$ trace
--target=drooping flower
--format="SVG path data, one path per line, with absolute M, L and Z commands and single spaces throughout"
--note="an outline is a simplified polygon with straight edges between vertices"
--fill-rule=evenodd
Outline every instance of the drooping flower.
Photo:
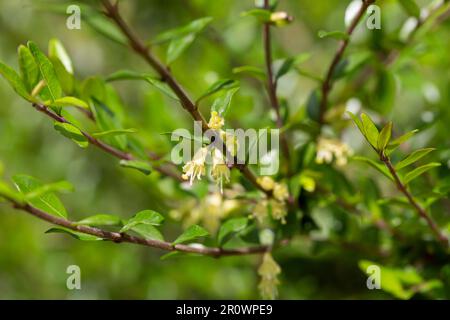
M 267 200 L 261 200 L 263 201 L 258 201 L 254 207 L 252 213 L 253 217 L 260 223 L 263 224 L 268 215 L 268 204 Z
M 200 148 L 195 154 L 192 160 L 187 163 L 183 166 L 183 170 L 184 174 L 183 173 L 182 178 L 185 180 L 189 180 L 191 185 L 192 185 L 194 179 L 196 178 L 201 181 L 201 176 L 206 174 L 205 173 L 205 163 L 206 157 L 208 153 L 208 149 L 206 148 Z
M 332 163 L 333 159 L 335 159 L 338 166 L 343 166 L 347 164 L 347 158 L 353 154 L 353 152 L 350 147 L 346 144 L 336 139 L 320 138 L 317 146 L 316 163 L 320 164 L 327 163 Z
M 212 111 L 211 113 L 211 117 L 209 121 L 208 126 L 211 129 L 216 130 L 220 130 L 224 125 L 224 118 L 221 117 L 216 111 Z
M 287 210 L 285 202 L 277 201 L 279 200 L 272 199 L 270 202 L 272 217 L 276 220 L 282 221 L 280 222 L 285 225 L 286 221 L 285 219 L 287 215 Z
M 230 180 L 230 170 L 226 164 L 225 165 L 224 157 L 221 151 L 217 149 L 214 149 L 213 154 L 212 160 L 213 162 L 211 173 L 212 178 L 213 178 L 220 187 L 221 194 L 222 192 L 223 194 L 223 182 L 229 182 Z
M 239 143 L 238 139 L 235 135 L 225 131 L 221 130 L 220 133 L 220 137 L 225 144 L 227 149 L 230 154 L 230 155 L 235 156 L 237 153 L 239 147 Z
M 263 261 L 258 269 L 258 273 L 261 277 L 261 280 L 259 284 L 259 288 L 261 295 L 264 299 L 270 299 L 272 300 L 276 298 L 278 294 L 277 286 L 279 283 L 278 276 L 281 272 L 281 268 L 279 266 L 275 261 L 270 253 L 266 252 L 263 256 Z

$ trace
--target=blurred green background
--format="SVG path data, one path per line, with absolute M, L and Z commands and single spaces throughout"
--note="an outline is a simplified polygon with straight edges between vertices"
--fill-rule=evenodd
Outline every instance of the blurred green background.
M 256 269 L 260 261 L 258 256 L 219 259 L 196 257 L 185 257 L 160 261 L 161 252 L 151 248 L 105 242 L 82 242 L 63 235 L 45 234 L 49 224 L 0 204 L 0 299 L 94 299 L 249 299 L 258 298 Z M 76 192 L 61 196 L 73 220 L 100 213 L 114 214 L 126 218 L 143 209 L 153 209 L 167 215 L 175 204 L 182 207 L 185 203 L 172 180 L 153 174 L 148 177 L 119 167 L 118 161 L 94 148 L 81 149 L 56 132 L 48 118 L 34 111 L 28 103 L 17 97 L 5 82 L 0 80 L 0 158 L 7 177 L 20 173 L 28 174 L 47 182 L 67 180 L 74 184 Z M 204 16 L 214 17 L 211 25 L 172 67 L 174 74 L 193 96 L 199 96 L 217 79 L 236 76 L 231 73 L 232 68 L 242 65 L 264 66 L 261 45 L 261 28 L 255 19 L 241 17 L 240 12 L 253 8 L 254 0 L 238 0 L 125 0 L 120 2 L 121 10 L 127 21 L 134 26 L 142 38 L 150 39 L 160 32 Z M 450 149 L 448 134 L 450 91 L 449 22 L 442 22 L 439 27 L 420 37 L 408 53 L 414 62 L 400 62 L 391 67 L 396 73 L 395 98 L 383 96 L 384 92 L 368 90 L 365 96 L 379 98 L 385 109 L 373 111 L 394 120 L 400 132 L 417 128 L 424 129 L 414 142 L 415 146 L 431 145 L 439 148 L 436 158 L 445 165 L 438 172 L 441 180 L 449 181 Z M 53 5 L 73 2 L 55 1 L 50 4 L 21 0 L 0 0 L 0 60 L 17 68 L 16 47 L 32 39 L 44 50 L 49 39 L 55 37 L 61 40 L 72 58 L 77 78 L 83 79 L 93 75 L 106 76 L 119 69 L 152 71 L 143 61 L 129 50 L 100 36 L 81 20 L 82 30 L 67 30 L 66 16 L 52 12 Z M 290 245 L 277 251 L 274 256 L 282 268 L 280 299 L 393 298 L 380 290 L 366 290 L 366 277 L 357 265 L 360 259 L 392 259 L 402 265 L 406 262 L 397 249 L 395 257 L 379 257 L 377 251 L 360 248 L 364 240 L 351 243 L 351 235 L 338 243 L 332 241 L 315 244 L 306 236 L 297 239 Z M 304 67 L 310 73 L 322 76 L 337 47 L 336 41 L 320 39 L 316 36 L 319 30 L 344 30 L 344 14 L 349 1 L 336 0 L 320 1 L 281 0 L 278 9 L 288 11 L 295 19 L 292 25 L 273 31 L 275 60 L 305 52 L 311 53 L 311 58 Z M 138 82 L 118 82 L 113 85 L 119 90 L 133 127 L 139 128 L 144 143 L 150 149 L 162 153 L 170 151 L 171 144 L 168 138 L 159 134 L 181 127 L 192 128 L 189 116 L 177 105 L 146 84 Z M 226 124 L 230 127 L 261 128 L 273 123 L 267 108 L 263 87 L 247 79 L 242 79 L 242 87 L 234 102 Z M 358 30 L 348 52 L 372 52 L 380 55 L 388 48 L 395 46 L 395 38 L 407 16 L 397 1 L 382 1 L 382 29 L 374 35 L 363 29 Z M 280 83 L 279 94 L 288 101 L 291 114 L 303 108 L 310 93 L 318 84 L 292 71 Z M 344 214 L 324 207 L 317 215 L 326 241 Z M 81 266 L 82 290 L 66 290 L 66 268 L 73 264 Z M 357 153 L 366 151 L 356 130 L 348 130 L 344 136 Z M 376 238 L 380 248 L 392 246 L 392 242 L 369 227 L 363 237 Z M 163 232 L 169 240 L 180 232 L 179 224 L 168 219 Z M 369 169 L 355 166 L 347 172 L 361 185 Z M 362 224 L 359 218 L 345 218 L 348 224 Z M 201 106 L 208 115 L 208 104 Z M 430 1 L 416 1 L 422 6 Z

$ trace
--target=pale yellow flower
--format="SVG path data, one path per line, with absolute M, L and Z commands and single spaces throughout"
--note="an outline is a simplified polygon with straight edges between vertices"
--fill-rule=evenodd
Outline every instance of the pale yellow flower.
M 232 134 L 222 130 L 220 132 L 220 137 L 225 144 L 228 151 L 232 156 L 235 156 L 237 153 L 239 145 L 239 142 L 236 136 Z
M 254 207 L 252 213 L 253 217 L 260 223 L 263 224 L 268 215 L 268 202 L 265 200 L 264 200 L 257 202 L 257 203 Z
M 293 17 L 288 14 L 287 12 L 281 11 L 279 12 L 273 12 L 270 17 L 270 21 L 276 25 L 279 26 L 283 26 L 288 24 L 293 21 Z
M 330 164 L 335 158 L 337 166 L 342 166 L 346 165 L 348 161 L 348 157 L 350 157 L 353 153 L 350 147 L 346 144 L 336 139 L 320 138 L 317 146 L 316 163 L 321 164 L 326 163 Z
M 206 148 L 200 148 L 195 154 L 192 160 L 188 162 L 184 167 L 183 165 L 183 169 L 184 175 L 183 173 L 182 178 L 185 180 L 189 180 L 191 185 L 192 185 L 194 179 L 196 178 L 199 180 L 201 180 L 202 175 L 205 175 L 205 163 L 206 157 L 208 153 L 208 149 Z
M 277 286 L 279 283 L 278 276 L 281 272 L 281 268 L 279 266 L 272 257 L 271 253 L 268 252 L 263 255 L 263 260 L 258 270 L 258 274 L 262 277 L 259 285 L 259 289 L 261 294 L 264 299 L 272 299 L 272 300 L 276 298 L 278 294 Z
M 213 154 L 213 164 L 211 172 L 212 177 L 220 187 L 220 190 L 222 194 L 223 192 L 223 182 L 229 182 L 230 180 L 230 170 L 226 164 L 225 163 L 223 155 L 221 151 L 217 149 L 214 149 Z
M 225 199 L 220 192 L 215 192 L 207 195 L 200 200 L 194 199 L 189 199 L 183 202 L 183 205 L 176 209 L 171 210 L 169 214 L 171 218 L 178 221 L 182 221 L 182 225 L 185 229 L 195 224 L 200 224 L 206 228 L 211 234 L 215 234 L 219 228 L 222 220 L 231 215 L 236 210 L 242 207 L 242 202 L 234 199 Z
M 280 222 L 283 224 L 287 223 L 286 222 L 285 218 L 287 215 L 287 209 L 285 204 L 286 203 L 275 200 L 272 199 L 270 202 L 272 217 L 276 220 L 282 221 Z
M 259 177 L 257 178 L 257 182 L 264 190 L 269 191 L 273 190 L 275 186 L 275 183 L 273 179 L 267 176 L 262 176 L 264 177 Z
M 274 198 L 282 202 L 288 199 L 289 198 L 289 194 L 287 186 L 285 184 L 277 183 L 276 183 L 273 190 L 273 194 Z
M 216 130 L 220 130 L 224 125 L 224 118 L 221 117 L 216 111 L 212 111 L 211 113 L 211 117 L 209 121 L 208 126 L 211 129 Z

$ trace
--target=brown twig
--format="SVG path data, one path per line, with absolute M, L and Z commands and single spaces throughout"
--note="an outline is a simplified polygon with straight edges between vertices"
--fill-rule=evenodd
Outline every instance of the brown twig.
M 321 91 L 322 95 L 320 104 L 319 109 L 319 123 L 321 127 L 324 123 L 325 119 L 325 114 L 327 109 L 328 101 L 329 94 L 333 86 L 333 77 L 336 69 L 341 60 L 348 45 L 350 41 L 350 38 L 354 31 L 357 26 L 364 15 L 368 7 L 377 0 L 362 0 L 363 2 L 360 9 L 353 20 L 346 32 L 346 39 L 341 40 L 337 51 L 334 56 L 326 74 L 325 78 L 322 84 Z
M 271 38 L 270 31 L 271 25 L 268 21 L 263 26 L 263 40 L 265 59 L 267 78 L 267 89 L 270 102 L 272 107 L 275 112 L 276 116 L 276 125 L 280 130 L 283 126 L 283 121 L 281 115 L 280 109 L 280 105 L 277 96 L 277 82 L 274 77 L 272 65 L 273 61 L 272 57 Z M 290 159 L 290 155 L 289 146 L 286 136 L 285 132 L 282 132 L 280 136 L 281 140 L 281 144 L 283 152 L 288 163 L 289 163 Z M 264 0 L 264 8 L 269 11 L 270 7 L 269 0 Z M 288 165 L 288 169 L 291 167 Z
M 414 208 L 418 212 L 419 216 L 425 220 L 432 231 L 435 235 L 438 241 L 442 243 L 446 249 L 449 247 L 449 241 L 447 237 L 441 232 L 438 226 L 429 215 L 421 205 L 415 200 L 413 196 L 405 185 L 404 185 L 399 177 L 397 172 L 388 157 L 382 153 L 380 156 L 380 160 L 383 162 L 390 172 L 393 178 L 397 188 L 400 192 L 404 194 L 408 201 Z
M 102 4 L 106 10 L 105 14 L 113 20 L 127 38 L 130 46 L 133 50 L 152 66 L 155 70 L 173 91 L 180 100 L 181 104 L 186 111 L 189 112 L 195 121 L 200 121 L 202 125 L 202 129 L 205 131 L 209 129 L 206 121 L 197 108 L 195 104 L 182 87 L 173 76 L 167 66 L 162 63 L 151 53 L 149 49 L 134 33 L 123 19 L 118 9 L 118 4 L 113 4 L 108 0 L 102 0 Z
M 119 159 L 124 160 L 137 160 L 132 154 L 124 152 L 113 147 L 97 139 L 88 133 L 84 131 L 80 130 L 81 132 L 91 144 L 97 147 L 107 153 Z M 57 122 L 70 124 L 70 122 L 62 116 L 59 115 L 53 112 L 46 106 L 42 104 L 37 103 L 33 103 L 32 106 L 38 111 L 46 115 L 51 118 Z M 180 181 L 183 181 L 180 174 L 174 171 L 163 165 L 154 166 L 155 170 L 163 174 L 174 178 Z
M 226 249 L 215 247 L 209 247 L 191 246 L 183 244 L 179 244 L 173 245 L 169 242 L 139 237 L 123 233 L 108 231 L 99 228 L 83 225 L 79 225 L 72 221 L 52 215 L 28 204 L 22 204 L 10 199 L 9 200 L 15 208 L 26 212 L 40 219 L 59 226 L 78 232 L 94 236 L 117 243 L 127 242 L 142 245 L 167 251 L 175 251 L 198 254 L 216 257 L 239 255 L 259 254 L 263 253 L 270 249 L 270 247 L 264 246 L 247 247 L 232 249 Z

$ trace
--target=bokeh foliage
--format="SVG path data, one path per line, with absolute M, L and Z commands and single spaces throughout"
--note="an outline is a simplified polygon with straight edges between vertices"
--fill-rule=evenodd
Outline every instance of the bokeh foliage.
M 431 233 L 387 179 L 363 163 L 352 161 L 344 167 L 314 164 L 314 115 L 307 108 L 318 104 L 313 101 L 318 78 L 322 77 L 336 49 L 336 40 L 317 36 L 320 30 L 345 30 L 344 14 L 349 1 L 333 0 L 320 2 L 280 0 L 278 8 L 296 18 L 289 26 L 273 30 L 275 65 L 280 66 L 287 57 L 297 57 L 297 70 L 292 69 L 280 79 L 278 93 L 290 131 L 297 175 L 290 188 L 297 191 L 301 210 L 280 232 L 289 235 L 294 229 L 295 235 L 290 244 L 274 251 L 274 258 L 282 268 L 280 298 L 289 299 L 320 298 L 450 298 L 450 256 L 434 241 Z M 370 31 L 363 22 L 356 31 L 346 54 L 346 65 L 330 96 L 329 129 L 351 146 L 355 153 L 377 160 L 356 127 L 342 114 L 359 104 L 380 125 L 393 120 L 395 137 L 415 129 L 421 130 L 392 157 L 397 162 L 414 150 L 427 147 L 437 148 L 428 158 L 443 165 L 412 182 L 413 193 L 423 201 L 443 231 L 449 233 L 450 146 L 448 136 L 450 89 L 449 22 L 443 18 L 423 28 L 406 47 L 398 36 L 410 13 L 395 0 L 381 0 L 382 29 Z M 1 204 L 0 212 L 0 298 L 232 298 L 236 299 L 257 298 L 259 256 L 216 259 L 205 257 L 178 257 L 161 261 L 162 252 L 143 247 L 107 242 L 83 242 L 55 234 L 44 235 L 49 225 Z M 47 182 L 67 180 L 75 186 L 75 193 L 61 196 L 73 221 L 97 214 L 113 214 L 125 219 L 146 208 L 165 214 L 164 236 L 174 240 L 181 231 L 180 223 L 169 214 L 175 208 L 189 208 L 204 198 L 207 182 L 200 183 L 196 189 L 197 198 L 180 189 L 179 183 L 156 172 L 148 176 L 120 167 L 117 160 L 93 148 L 81 149 L 53 130 L 51 122 L 18 96 L 2 81 L 0 88 L 0 157 L 6 178 L 23 172 Z M 159 1 L 129 0 L 120 2 L 121 11 L 142 37 L 151 40 L 162 32 L 205 16 L 213 17 L 212 22 L 171 66 L 176 77 L 194 97 L 199 97 L 217 79 L 232 78 L 240 80 L 241 88 L 235 95 L 225 122 L 229 128 L 262 128 L 273 126 L 273 115 L 269 110 L 263 84 L 232 72 L 234 68 L 246 65 L 262 68 L 264 59 L 261 41 L 261 26 L 256 19 L 241 16 L 241 12 L 253 9 L 254 1 L 198 0 Z M 32 40 L 43 50 L 51 38 L 59 38 L 71 56 L 77 79 L 85 79 L 94 75 L 106 77 L 122 68 L 152 73 L 151 69 L 128 49 L 99 35 L 82 20 L 82 30 L 67 30 L 65 16 L 60 10 L 70 3 L 63 1 L 46 2 L 0 0 L 0 56 L 2 61 L 17 68 L 17 46 Z M 169 152 L 173 144 L 163 133 L 179 128 L 192 128 L 191 118 L 177 103 L 142 81 L 114 82 L 126 109 L 124 122 L 137 129 L 142 143 L 149 149 L 162 154 Z M 386 275 L 384 291 L 367 290 L 364 271 L 371 262 L 382 265 L 382 273 Z M 66 290 L 66 267 L 71 264 L 80 265 L 82 272 L 82 291 Z M 361 71 L 368 65 L 374 72 L 363 86 L 359 86 Z M 393 50 L 400 52 L 396 62 L 387 68 L 382 61 Z M 212 99 L 207 98 L 200 105 L 201 111 L 208 116 Z M 316 183 L 316 192 L 309 192 L 303 182 L 312 180 Z M 232 214 L 239 216 L 251 214 L 246 207 Z M 251 189 L 236 173 L 233 179 Z M 154 47 L 158 55 L 165 56 L 163 47 Z M 429 1 L 416 1 L 421 8 Z

